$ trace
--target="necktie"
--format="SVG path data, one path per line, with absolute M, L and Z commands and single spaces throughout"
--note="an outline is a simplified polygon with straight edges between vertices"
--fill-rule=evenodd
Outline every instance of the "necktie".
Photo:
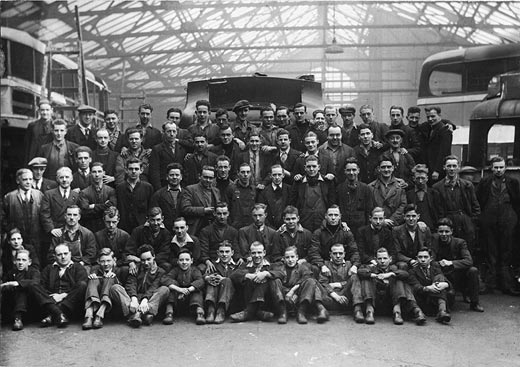
M 284 163 L 286 162 L 287 158 L 287 154 L 284 150 L 281 154 L 280 159 L 281 157 L 281 162 Z
M 66 190 L 63 194 L 63 199 L 66 200 L 68 199 L 67 191 Z
M 85 135 L 87 139 L 89 136 L 90 129 L 86 128 L 88 129 L 85 129 Z

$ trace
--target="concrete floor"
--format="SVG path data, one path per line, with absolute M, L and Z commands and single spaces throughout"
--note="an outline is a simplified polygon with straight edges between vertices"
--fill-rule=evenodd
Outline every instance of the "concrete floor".
M 165 326 L 157 322 L 152 326 L 134 330 L 121 323 L 107 323 L 102 330 L 82 331 L 79 323 L 73 323 L 65 329 L 48 328 L 42 330 L 36 325 L 30 325 L 20 332 L 13 332 L 5 325 L 0 332 L 0 366 L 145 366 L 248 366 L 362 366 L 367 367 L 404 366 L 488 366 L 499 367 L 520 366 L 520 298 L 500 295 L 487 295 L 482 297 L 482 303 L 486 310 L 483 314 L 467 311 L 467 304 L 457 303 L 452 315 L 452 325 L 440 325 L 430 318 L 426 326 L 419 327 L 409 322 L 402 326 L 394 326 L 389 317 L 378 317 L 374 326 L 355 324 L 349 316 L 333 315 L 328 323 L 319 326 L 313 319 L 308 325 L 298 325 L 293 318 L 285 325 L 257 322 L 234 324 L 227 322 L 221 325 L 196 326 L 189 318 L 181 318 L 172 326 Z

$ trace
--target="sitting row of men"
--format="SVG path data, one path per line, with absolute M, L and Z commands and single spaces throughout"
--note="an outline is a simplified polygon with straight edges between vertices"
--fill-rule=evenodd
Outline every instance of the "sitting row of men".
M 391 308 L 394 322 L 401 325 L 408 314 L 418 325 L 426 322 L 422 309 L 435 312 L 438 322 L 450 322 L 447 294 L 459 288 L 470 301 L 470 309 L 483 313 L 479 300 L 479 278 L 470 253 L 464 240 L 453 237 L 453 222 L 446 218 L 439 220 L 436 234 L 431 236 L 429 228 L 419 221 L 416 205 L 410 204 L 405 210 L 405 224 L 391 230 L 386 226 L 383 208 L 375 208 L 370 215 L 370 225 L 360 228 L 357 244 L 347 224 L 342 222 L 339 207 L 334 205 L 328 209 L 323 227 L 312 234 L 301 226 L 297 207 L 287 206 L 283 211 L 283 226 L 277 231 L 267 231 L 268 237 L 263 237 L 255 228 L 243 228 L 238 232 L 226 224 L 229 213 L 226 203 L 219 203 L 214 222 L 202 230 L 199 238 L 188 235 L 186 222 L 183 217 L 176 218 L 174 225 L 175 236 L 161 247 L 145 244 L 136 248 L 137 243 L 147 243 L 149 239 L 135 242 L 131 238 L 116 240 L 124 232 L 117 228 L 119 213 L 113 206 L 105 211 L 105 230 L 96 233 L 96 238 L 112 238 L 113 242 L 98 242 L 96 261 L 86 264 L 79 240 L 59 242 L 53 248 L 53 263 L 46 266 L 40 274 L 31 245 L 25 245 L 20 230 L 10 231 L 8 255 L 12 260 L 11 268 L 7 269 L 1 287 L 4 300 L 10 301 L 13 312 L 13 330 L 22 330 L 24 313 L 28 311 L 28 300 L 33 299 L 47 313 L 40 324 L 47 326 L 55 322 L 59 328 L 67 325 L 69 317 L 84 310 L 84 329 L 101 328 L 106 313 L 115 305 L 133 327 L 151 324 L 161 307 L 165 306 L 164 324 L 172 324 L 174 314 L 187 310 L 196 315 L 196 324 L 223 323 L 233 304 L 245 309 L 230 315 L 232 321 L 244 321 L 255 318 L 267 320 L 277 315 L 279 323 L 287 323 L 287 308 L 296 310 L 298 323 L 307 323 L 307 314 L 317 311 L 317 322 L 328 321 L 328 309 L 346 310 L 349 305 L 354 307 L 354 321 L 374 324 L 374 308 Z M 133 231 L 150 229 L 151 239 L 161 237 L 163 217 L 160 208 L 151 208 L 146 225 Z M 77 226 L 81 210 L 75 205 L 67 208 L 67 226 Z M 256 225 L 265 222 L 265 204 L 256 204 L 252 212 Z M 402 235 L 412 236 L 414 240 L 402 242 Z

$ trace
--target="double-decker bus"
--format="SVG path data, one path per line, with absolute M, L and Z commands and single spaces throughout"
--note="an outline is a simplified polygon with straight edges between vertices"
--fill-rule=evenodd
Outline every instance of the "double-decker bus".
M 429 57 L 423 62 L 420 76 L 418 98 L 417 104 L 421 107 L 426 107 L 435 105 L 441 107 L 443 116 L 459 126 L 469 126 L 470 115 L 474 107 L 486 97 L 488 85 L 493 76 L 511 71 L 520 70 L 520 44 L 510 44 L 464 48 L 437 53 Z
M 13 188 L 14 182 L 14 175 L 17 169 L 24 166 L 24 148 L 23 143 L 26 128 L 29 122 L 37 118 L 37 107 L 40 99 L 49 99 L 55 110 L 55 117 L 63 118 L 72 124 L 75 117 L 75 107 L 79 104 L 78 92 L 77 63 L 62 54 L 55 54 L 50 57 L 46 54 L 46 45 L 26 32 L 1 26 L 0 73 L 0 85 L 1 103 L 0 107 L 1 161 L 1 193 Z M 89 103 L 100 112 L 108 108 L 108 97 L 109 91 L 104 81 L 97 77 L 92 72 L 86 71 L 87 90 L 89 95 Z

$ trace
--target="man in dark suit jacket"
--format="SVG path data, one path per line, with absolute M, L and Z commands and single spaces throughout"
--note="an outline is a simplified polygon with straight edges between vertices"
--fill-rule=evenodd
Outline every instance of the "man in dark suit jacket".
M 417 211 L 421 218 L 421 221 L 425 223 L 430 229 L 434 229 L 438 219 L 437 208 L 434 202 L 433 190 L 427 186 L 428 178 L 428 173 L 429 171 L 427 166 L 423 164 L 418 164 L 412 169 L 414 185 L 408 188 L 406 192 L 407 204 L 415 204 L 417 207 Z
M 263 189 L 266 185 L 271 165 L 271 153 L 265 153 L 260 149 L 261 139 L 259 134 L 255 132 L 250 134 L 248 143 L 248 149 L 239 154 L 238 168 L 244 163 L 248 163 L 251 168 L 251 185 L 259 189 Z
M 43 177 L 43 175 L 47 167 L 47 159 L 42 157 L 34 157 L 28 164 L 28 168 L 33 172 L 33 177 L 32 188 L 40 191 L 44 193 L 45 192 L 58 186 L 57 182 Z
M 335 177 L 338 184 L 345 180 L 345 175 L 344 170 L 345 164 L 348 158 L 354 157 L 355 153 L 352 147 L 347 145 L 342 142 L 342 132 L 340 126 L 330 126 L 327 130 L 327 142 L 320 146 L 319 151 L 321 155 L 329 156 L 333 164 Z
M 181 212 L 186 219 L 189 229 L 189 234 L 196 234 L 204 227 L 208 225 L 213 218 L 213 214 L 216 206 L 221 200 L 220 191 L 214 187 L 215 175 L 214 167 L 204 166 L 202 170 L 200 182 L 196 184 L 188 186 L 181 194 L 180 208 Z
M 103 182 L 113 187 L 118 184 L 122 183 L 124 180 L 124 165 L 121 156 L 116 152 L 109 148 L 110 139 L 108 130 L 103 128 L 98 130 L 96 133 L 96 138 L 97 144 L 96 148 L 92 153 L 92 162 L 98 162 L 102 163 L 105 174 L 103 178 Z
M 239 156 L 241 152 L 241 148 L 238 142 L 234 138 L 232 127 L 229 125 L 225 124 L 220 127 L 220 131 L 219 133 L 221 144 L 215 146 L 209 149 L 213 152 L 218 156 L 223 155 L 227 156 L 230 159 L 231 165 L 229 176 L 233 181 L 236 177 L 238 168 Z
M 26 131 L 24 144 L 25 146 L 25 158 L 24 162 L 28 162 L 34 158 L 40 146 L 52 142 L 53 138 L 52 131 L 52 123 L 53 111 L 50 101 L 42 99 L 39 104 L 39 108 L 38 110 L 40 117 L 38 120 L 33 121 L 28 124 Z
M 291 190 L 291 185 L 286 184 L 283 180 L 284 178 L 284 171 L 281 165 L 277 164 L 271 166 L 271 176 L 270 174 L 271 181 L 258 195 L 258 203 L 266 204 L 267 208 L 267 214 L 266 223 L 277 230 L 283 223 L 282 213 L 288 203 Z
M 357 232 L 356 239 L 362 264 L 369 264 L 376 265 L 376 250 L 382 247 L 387 249 L 392 259 L 396 259 L 396 253 L 391 230 L 385 225 L 385 218 L 384 209 L 377 207 L 372 210 L 370 218 L 370 224 L 362 227 Z
M 272 155 L 272 165 L 277 164 L 281 166 L 283 170 L 284 180 L 285 183 L 292 184 L 294 179 L 292 177 L 296 161 L 300 155 L 303 153 L 290 147 L 291 141 L 288 130 L 283 129 L 279 129 L 277 132 L 277 145 L 278 149 Z
M 217 157 L 215 153 L 208 151 L 208 144 L 206 136 L 202 134 L 198 134 L 193 137 L 195 147 L 195 151 L 186 155 L 184 159 L 184 177 L 185 185 L 190 185 L 195 184 L 199 181 L 199 177 L 203 166 L 215 166 Z
M 470 309 L 474 311 L 481 312 L 485 311 L 479 302 L 479 273 L 477 268 L 473 266 L 473 260 L 465 240 L 459 238 L 453 237 L 453 222 L 447 218 L 441 218 L 438 222 L 437 233 L 433 235 L 432 246 L 432 254 L 441 267 L 444 274 L 453 285 L 455 289 L 459 289 L 469 296 L 470 302 Z
M 152 149 L 149 161 L 150 162 L 149 173 L 150 182 L 154 188 L 155 191 L 166 185 L 166 173 L 168 164 L 176 162 L 182 164 L 184 161 L 186 154 L 185 148 L 176 141 L 177 131 L 177 126 L 172 122 L 168 121 L 163 124 L 164 141 L 162 143 L 155 145 Z
M 180 199 L 183 189 L 181 186 L 181 182 L 183 179 L 183 170 L 181 165 L 177 163 L 170 163 L 167 168 L 167 176 L 166 178 L 167 184 L 152 195 L 150 207 L 160 207 L 163 213 L 165 227 L 170 231 L 172 230 L 174 221 L 180 214 Z
M 78 145 L 65 139 L 66 133 L 66 121 L 58 119 L 53 122 L 53 142 L 40 146 L 37 152 L 36 156 L 46 158 L 47 160 L 47 168 L 43 176 L 52 180 L 56 180 L 56 171 L 61 167 L 66 166 L 73 170 L 75 167 L 75 151 L 78 147 Z
M 79 116 L 79 122 L 73 126 L 69 127 L 65 138 L 68 140 L 77 144 L 80 146 L 87 146 L 93 151 L 96 147 L 96 128 L 92 124 L 94 121 L 95 114 L 96 112 L 95 108 L 85 105 L 80 105 L 77 109 Z
M 73 179 L 71 185 L 71 189 L 77 189 L 82 190 L 86 188 L 92 184 L 92 176 L 90 172 L 90 165 L 92 162 L 92 153 L 91 149 L 85 146 L 81 146 L 76 149 L 75 154 L 76 163 L 78 168 L 76 172 L 73 173 Z
M 318 149 L 318 139 L 317 134 L 313 132 L 308 132 L 304 139 L 305 146 L 307 150 L 298 157 L 294 165 L 293 179 L 295 182 L 303 179 L 305 172 L 306 158 L 310 156 L 317 157 L 319 163 L 321 176 L 328 181 L 331 181 L 335 179 L 335 171 L 333 163 L 329 155 L 320 153 Z

